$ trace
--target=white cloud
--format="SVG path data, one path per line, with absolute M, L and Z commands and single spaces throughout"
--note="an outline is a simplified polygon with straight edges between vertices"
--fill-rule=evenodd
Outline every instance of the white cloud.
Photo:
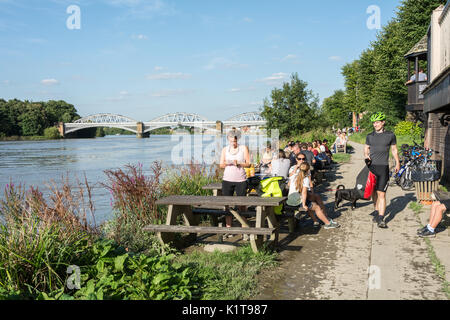
M 288 54 L 288 55 L 281 59 L 281 60 L 279 61 L 284 62 L 299 63 L 299 60 L 297 55 L 293 54 Z
M 147 79 L 152 80 L 162 80 L 181 79 L 189 79 L 192 77 L 191 74 L 187 74 L 179 72 L 180 73 L 162 73 L 150 75 L 147 76 Z
M 336 61 L 340 61 L 342 58 L 339 56 L 331 56 L 330 55 L 329 60 Z
M 142 40 L 146 40 L 149 38 L 145 35 L 141 34 L 137 35 L 132 35 L 132 39 Z
M 5 80 L 1 82 L 3 83 L 3 84 L 7 86 L 11 84 L 11 81 L 9 80 Z
M 233 88 L 228 91 L 233 92 L 239 92 L 243 90 L 239 88 L 238 88 Z
M 287 73 L 279 72 L 281 73 L 277 73 L 270 75 L 272 76 L 267 77 L 257 80 L 258 82 L 262 82 L 267 84 L 270 85 L 278 84 L 286 80 L 287 80 L 289 75 Z
M 253 19 L 249 18 L 250 17 L 246 17 L 242 20 L 245 22 L 249 23 L 253 22 Z
M 41 82 L 41 84 L 48 86 L 57 85 L 59 84 L 59 81 L 55 79 L 43 79 Z
M 159 66 L 155 66 L 154 70 L 156 71 L 160 71 L 164 69 L 163 67 Z

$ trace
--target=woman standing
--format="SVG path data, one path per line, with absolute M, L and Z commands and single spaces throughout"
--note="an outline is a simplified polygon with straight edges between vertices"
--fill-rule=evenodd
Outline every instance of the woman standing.
M 236 191 L 236 196 L 246 196 L 247 190 L 247 176 L 244 168 L 247 168 L 251 166 L 249 152 L 247 147 L 243 145 L 239 145 L 238 141 L 240 137 L 240 132 L 234 128 L 227 135 L 229 145 L 222 150 L 220 162 L 220 168 L 225 169 L 222 184 L 222 196 L 233 196 Z M 226 216 L 226 225 L 228 229 L 232 224 L 232 216 Z

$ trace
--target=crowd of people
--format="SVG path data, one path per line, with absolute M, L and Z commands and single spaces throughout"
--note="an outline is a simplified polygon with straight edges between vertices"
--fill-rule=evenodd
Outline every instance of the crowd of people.
M 314 226 L 319 226 L 322 221 L 326 230 L 340 227 L 338 223 L 328 218 L 324 204 L 320 196 L 314 192 L 313 178 L 318 169 L 322 168 L 323 162 L 330 164 L 333 159 L 333 155 L 328 145 L 328 139 L 309 142 L 289 141 L 286 147 L 277 151 L 273 150 L 269 142 L 262 155 L 259 167 L 262 175 L 276 177 L 284 177 L 288 182 L 288 196 L 287 205 L 294 207 L 300 207 L 306 210 L 314 222 Z M 394 133 L 385 129 L 386 115 L 379 111 L 370 118 L 375 130 L 367 136 L 364 151 L 364 156 L 370 170 L 376 177 L 376 185 L 372 197 L 374 208 L 374 222 L 381 228 L 386 229 L 387 225 L 384 219 L 386 208 L 386 193 L 388 188 L 389 174 L 389 152 L 391 152 L 396 162 L 395 169 L 397 173 L 400 169 L 400 162 L 398 157 L 397 140 Z M 236 192 L 237 196 L 245 196 L 247 191 L 247 178 L 245 169 L 251 166 L 249 151 L 247 147 L 238 144 L 240 132 L 234 129 L 228 133 L 229 145 L 222 150 L 220 166 L 225 169 L 221 194 L 231 196 Z M 442 218 L 444 212 L 450 209 L 450 200 L 440 201 L 435 201 L 431 208 L 429 223 L 418 231 L 418 235 L 422 237 L 435 237 L 436 229 Z M 347 143 L 346 133 L 342 131 L 337 131 L 337 137 L 331 148 L 335 150 L 337 146 Z M 231 227 L 231 217 L 227 217 L 227 227 Z
M 333 157 L 328 144 L 328 139 L 309 142 L 289 141 L 284 149 L 272 150 L 272 146 L 269 142 L 261 156 L 261 160 L 259 165 L 261 174 L 266 176 L 283 177 L 288 181 L 288 199 L 287 204 L 293 207 L 301 207 L 306 210 L 314 222 L 314 226 L 320 226 L 321 221 L 326 229 L 339 228 L 339 224 L 328 218 L 324 204 L 322 200 L 318 194 L 314 193 L 313 177 L 318 170 L 323 169 L 324 162 L 329 165 Z

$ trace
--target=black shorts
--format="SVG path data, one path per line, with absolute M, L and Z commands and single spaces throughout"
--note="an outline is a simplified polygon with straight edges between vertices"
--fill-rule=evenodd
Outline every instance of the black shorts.
M 447 210 L 450 210 L 450 200 L 442 200 L 441 203 L 442 204 L 445 206 Z
M 387 165 L 370 165 L 369 170 L 376 176 L 377 180 L 376 187 L 376 191 L 385 192 L 387 191 L 389 179 L 390 179 L 389 172 L 389 166 Z
M 246 196 L 247 194 L 247 181 L 239 182 L 235 182 L 223 181 L 222 184 L 222 195 L 225 196 L 234 196 L 235 191 L 237 196 Z

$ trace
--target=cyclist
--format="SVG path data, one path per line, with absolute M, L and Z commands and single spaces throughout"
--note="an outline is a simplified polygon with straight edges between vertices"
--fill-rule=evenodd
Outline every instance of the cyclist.
M 370 165 L 369 167 L 370 171 L 376 175 L 377 179 L 376 189 L 372 195 L 372 199 L 374 203 L 375 213 L 374 220 L 380 228 L 387 228 L 384 218 L 386 209 L 386 192 L 388 187 L 389 175 L 389 148 L 390 148 L 396 162 L 395 170 L 397 173 L 400 169 L 400 163 L 398 155 L 397 142 L 395 134 L 393 132 L 385 130 L 385 126 L 386 114 L 379 112 L 371 116 L 371 122 L 373 123 L 374 131 L 366 137 L 365 154 L 365 158 L 369 160 Z

